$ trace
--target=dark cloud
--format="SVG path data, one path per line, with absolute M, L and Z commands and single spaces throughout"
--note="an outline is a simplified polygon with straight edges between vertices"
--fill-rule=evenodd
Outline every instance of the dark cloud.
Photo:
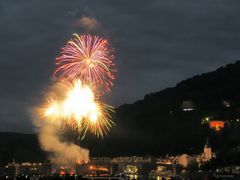
M 110 93 L 104 98 L 109 102 L 117 106 L 123 103 L 130 103 L 142 98 L 146 93 L 158 91 L 169 86 L 173 86 L 179 81 L 197 74 L 213 70 L 220 66 L 237 60 L 240 56 L 239 46 L 240 38 L 240 13 L 239 8 L 240 2 L 236 0 L 229 1 L 225 0 L 211 0 L 194 1 L 184 0 L 180 1 L 176 0 L 161 1 L 155 0 L 148 1 L 144 0 L 110 0 L 95 1 L 61 0 L 44 1 L 30 0 L 22 1 L 12 0 L 6 1 L 0 0 L 0 37 L 1 41 L 0 46 L 0 101 L 1 108 L 0 112 L 1 130 L 31 132 L 29 109 L 40 101 L 43 94 L 49 85 L 54 66 L 54 60 L 62 47 L 74 32 L 81 33 L 92 33 L 101 35 L 108 38 L 115 50 L 117 70 L 115 85 Z

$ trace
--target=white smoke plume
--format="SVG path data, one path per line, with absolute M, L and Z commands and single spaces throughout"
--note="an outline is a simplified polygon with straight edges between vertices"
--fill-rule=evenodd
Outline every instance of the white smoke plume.
M 34 127 L 35 126 L 41 148 L 45 151 L 50 153 L 50 159 L 53 163 L 54 160 L 58 165 L 58 162 L 62 162 L 62 160 L 67 163 L 72 164 L 81 163 L 85 162 L 89 160 L 89 150 L 81 147 L 73 143 L 66 140 L 62 142 L 62 133 L 60 133 L 64 130 L 62 128 L 51 123 L 50 119 L 45 119 L 43 118 L 47 118 L 42 115 L 43 113 L 42 104 L 30 110 L 32 117 Z M 57 92 L 58 94 L 62 94 L 62 87 L 60 88 L 58 84 L 53 84 L 49 89 L 48 93 L 46 93 L 46 98 L 54 94 L 51 92 Z
M 85 162 L 89 160 L 89 150 L 82 148 L 81 147 L 76 145 L 76 144 L 64 142 L 61 141 L 58 135 L 57 130 L 53 125 L 45 124 L 39 129 L 39 141 L 42 148 L 45 151 L 53 153 L 53 159 L 59 159 L 59 160 L 63 159 L 69 162 L 73 162 L 78 163 Z
M 89 160 L 89 150 L 81 147 L 71 142 L 62 141 L 61 138 L 59 131 L 62 129 L 54 125 L 40 118 L 39 108 L 35 108 L 31 113 L 32 114 L 33 124 L 36 128 L 40 145 L 42 149 L 43 150 L 50 153 L 51 154 L 50 159 L 51 161 L 56 163 L 59 164 L 72 164 L 81 163 L 85 162 Z

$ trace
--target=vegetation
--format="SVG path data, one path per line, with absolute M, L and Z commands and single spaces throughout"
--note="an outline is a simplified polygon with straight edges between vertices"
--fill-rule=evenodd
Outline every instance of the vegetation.
M 83 146 L 89 148 L 91 156 L 107 156 L 130 155 L 159 155 L 168 153 L 172 154 L 187 153 L 201 153 L 207 137 L 209 139 L 214 151 L 221 154 L 221 152 L 229 152 L 240 144 L 240 124 L 237 120 L 240 116 L 240 62 L 238 62 L 220 68 L 215 71 L 190 78 L 179 83 L 174 87 L 165 89 L 159 92 L 147 94 L 143 99 L 131 104 L 125 104 L 116 108 L 116 112 L 113 116 L 116 126 L 112 128 L 110 134 L 102 139 L 98 139 L 89 135 L 82 142 L 78 142 Z M 18 160 L 43 159 L 47 156 L 40 149 L 36 135 L 20 135 L 18 134 L 0 133 L 0 161 L 8 161 L 14 157 Z M 209 115 L 214 119 L 222 120 L 226 122 L 226 126 L 221 132 L 217 132 L 209 128 L 208 124 L 202 124 L 202 119 Z M 182 105 L 184 101 L 191 101 L 194 106 L 194 111 L 182 111 Z M 225 101 L 229 103 L 226 107 Z

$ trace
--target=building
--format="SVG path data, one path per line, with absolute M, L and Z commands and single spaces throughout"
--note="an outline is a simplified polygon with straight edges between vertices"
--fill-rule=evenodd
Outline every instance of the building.
M 209 126 L 210 128 L 215 130 L 216 131 L 220 131 L 224 128 L 225 124 L 225 122 L 221 120 L 213 120 L 209 122 Z
M 17 176 L 19 173 L 20 164 L 14 162 L 16 161 L 14 159 L 12 163 L 8 163 L 4 168 L 4 175 L 6 178 L 10 178 L 10 179 Z
M 179 156 L 177 160 L 177 164 L 178 164 L 184 167 L 185 169 L 187 167 L 189 163 L 193 158 L 190 156 L 186 154 L 183 154 Z
M 199 163 L 197 164 L 202 164 L 209 161 L 214 157 L 215 157 L 215 153 L 212 152 L 212 149 L 209 143 L 209 140 L 207 139 L 203 149 L 203 153 L 195 156 L 195 160 Z
M 112 163 L 151 163 L 152 161 L 150 157 L 145 157 L 131 156 L 127 156 L 125 157 L 116 157 L 112 159 Z
M 206 162 L 211 160 L 214 155 L 215 157 L 215 154 L 213 153 L 209 143 L 209 142 L 208 138 L 204 147 L 203 158 L 203 162 Z
M 189 101 L 183 101 L 181 108 L 182 108 L 182 111 L 193 111 L 195 109 L 194 104 L 192 101 L 188 100 Z

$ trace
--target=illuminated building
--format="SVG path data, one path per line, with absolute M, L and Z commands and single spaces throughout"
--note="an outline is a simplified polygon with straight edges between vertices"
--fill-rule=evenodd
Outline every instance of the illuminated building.
M 132 156 L 128 156 L 124 157 L 116 157 L 112 159 L 112 163 L 151 163 L 151 158 L 146 157 L 142 158 L 144 157 Z
M 6 178 L 10 178 L 10 179 L 17 176 L 19 173 L 19 168 L 20 166 L 17 162 L 16 164 L 14 159 L 12 163 L 7 163 L 9 164 L 5 166 L 4 173 Z
M 211 147 L 209 143 L 209 140 L 207 139 L 206 143 L 203 149 L 203 153 L 199 155 L 198 154 L 195 158 L 198 163 L 198 164 L 202 164 L 209 161 L 214 157 L 215 157 L 215 153 L 213 153 Z
M 12 178 L 19 177 L 23 177 L 28 178 L 26 177 L 45 175 L 43 176 L 51 175 L 51 164 L 49 163 L 33 163 L 27 162 L 19 163 L 15 163 L 15 161 L 12 162 L 14 163 L 9 163 L 3 167 L 3 172 L 2 176 L 3 175 L 7 178 L 14 179 Z
M 51 173 L 51 164 L 47 163 L 36 163 L 24 162 L 20 164 L 19 169 L 19 174 L 23 174 L 27 175 L 26 174 L 31 176 L 32 175 L 42 175 L 42 174 L 46 175 L 50 175 Z
M 193 111 L 194 109 L 194 105 L 192 101 L 183 101 L 182 106 L 182 111 Z
M 223 129 L 225 124 L 224 121 L 218 120 L 214 120 L 209 122 L 209 126 L 210 128 L 215 130 L 218 131 L 222 130 Z
M 211 160 L 213 156 L 213 154 L 211 148 L 209 144 L 209 140 L 207 139 L 206 145 L 204 147 L 203 158 L 203 162 L 206 162 Z
M 75 159 L 56 158 L 52 158 L 51 161 L 52 166 L 51 171 L 52 174 L 57 173 L 55 174 L 64 175 L 68 174 L 72 175 L 76 173 L 76 164 L 77 164 L 75 160 Z
M 181 165 L 186 168 L 189 163 L 192 159 L 191 156 L 190 156 L 186 154 L 183 154 L 179 156 L 177 160 L 177 162 L 180 166 Z
M 137 174 L 138 173 L 138 169 L 137 166 L 131 165 L 127 165 L 125 169 L 124 168 L 124 173 L 129 174 Z
M 109 169 L 107 168 L 109 167 L 97 165 L 89 165 L 86 173 L 85 173 L 87 177 L 99 177 L 110 176 L 110 174 L 111 174 Z
M 230 101 L 227 100 L 223 100 L 222 103 L 225 108 L 230 108 L 231 106 L 231 105 Z
M 92 157 L 91 159 L 90 157 L 90 162 L 93 163 L 111 163 L 111 158 L 107 157 Z

